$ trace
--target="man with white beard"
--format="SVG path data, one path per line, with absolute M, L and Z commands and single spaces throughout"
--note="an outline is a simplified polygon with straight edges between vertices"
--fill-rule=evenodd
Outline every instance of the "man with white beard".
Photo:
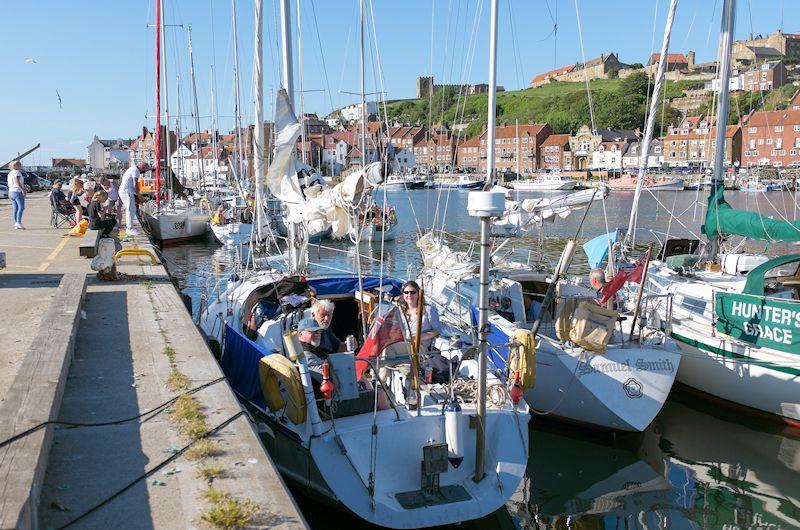
M 307 364 L 313 378 L 320 382 L 322 378 L 322 366 L 325 362 L 330 352 L 324 352 L 320 350 L 320 342 L 322 334 L 324 328 L 313 318 L 305 318 L 299 322 L 297 328 L 298 338 L 306 355 Z
M 343 352 L 347 350 L 346 343 L 340 340 L 333 332 L 330 328 L 333 312 L 335 308 L 334 304 L 328 300 L 316 300 L 311 308 L 311 315 L 316 322 L 321 326 L 322 330 L 319 346 L 312 351 L 324 353 L 325 355 L 337 352 Z

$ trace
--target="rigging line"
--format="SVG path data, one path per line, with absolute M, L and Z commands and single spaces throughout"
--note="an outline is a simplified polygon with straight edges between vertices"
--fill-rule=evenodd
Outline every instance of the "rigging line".
M 650 55 L 652 60 L 648 61 L 654 66 L 652 59 L 655 52 L 654 50 L 658 11 L 659 5 L 659 0 L 656 0 L 654 5 L 653 20 L 651 38 Z M 652 80 L 651 75 L 647 75 L 647 88 L 645 106 L 645 116 L 644 123 L 646 124 L 648 120 L 650 109 L 650 100 L 652 95 L 650 91 Z
M 663 209 L 669 213 L 672 218 L 686 230 L 694 237 L 698 239 L 703 239 L 698 235 L 690 229 L 663 204 L 653 192 L 650 188 L 643 188 L 650 194 Z
M 592 99 L 592 95 L 589 80 L 589 75 L 586 66 L 586 59 L 581 20 L 579 9 L 579 0 L 574 0 L 579 37 L 582 58 L 582 62 L 587 93 L 590 116 L 593 132 L 597 131 Z
M 519 50 L 518 41 L 515 30 L 513 10 L 513 0 L 507 0 L 508 10 L 507 8 L 511 31 L 512 49 L 515 67 L 515 74 L 517 82 L 517 86 L 521 88 L 523 87 L 521 80 L 521 70 L 522 72 L 520 57 L 519 59 L 520 54 Z
M 711 32 L 714 25 L 715 24 L 711 23 L 709 25 L 705 46 L 707 48 L 709 44 Z M 714 13 L 715 13 L 717 8 L 718 0 L 714 0 L 714 4 L 712 10 L 711 9 L 712 17 L 712 21 L 713 23 Z M 718 63 L 718 59 L 717 62 L 717 70 L 719 66 Z
M 310 0 L 312 15 L 318 44 L 319 48 L 322 66 L 323 74 L 329 102 L 332 111 L 335 108 L 333 104 L 326 64 L 317 19 L 315 5 L 315 0 Z

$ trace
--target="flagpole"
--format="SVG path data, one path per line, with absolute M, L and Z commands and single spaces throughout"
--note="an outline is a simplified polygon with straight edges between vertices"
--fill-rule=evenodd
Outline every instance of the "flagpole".
M 647 272 L 653 248 L 653 243 L 650 241 L 648 248 L 641 280 L 639 286 L 637 300 L 633 317 L 630 334 L 628 340 L 629 342 L 632 341 L 637 320 L 640 310 L 640 306 L 647 276 Z

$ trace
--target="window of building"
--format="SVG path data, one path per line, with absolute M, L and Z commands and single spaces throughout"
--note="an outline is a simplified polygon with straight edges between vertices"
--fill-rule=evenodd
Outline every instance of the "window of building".
M 783 126 L 775 126 L 774 131 L 777 132 L 783 132 L 784 128 Z
M 757 132 L 757 128 L 755 127 L 750 127 L 748 131 L 750 133 L 755 133 Z
M 771 138 L 767 138 L 766 140 L 766 144 L 768 145 L 772 145 L 772 140 Z

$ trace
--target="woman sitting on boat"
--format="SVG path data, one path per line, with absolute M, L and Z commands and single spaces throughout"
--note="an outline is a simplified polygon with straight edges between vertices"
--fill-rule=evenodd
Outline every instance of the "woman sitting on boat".
M 420 330 L 421 335 L 420 340 L 420 354 L 431 351 L 432 344 L 435 338 L 439 336 L 441 331 L 441 327 L 438 313 L 435 307 L 424 303 L 422 309 L 419 304 L 420 294 L 420 286 L 414 281 L 408 281 L 403 286 L 398 304 L 406 318 L 409 330 L 409 339 L 413 340 L 417 327 L 420 308 L 423 312 Z
M 211 224 L 217 226 L 221 226 L 227 224 L 228 221 L 224 211 L 224 205 L 220 204 L 213 213 L 211 217 Z

